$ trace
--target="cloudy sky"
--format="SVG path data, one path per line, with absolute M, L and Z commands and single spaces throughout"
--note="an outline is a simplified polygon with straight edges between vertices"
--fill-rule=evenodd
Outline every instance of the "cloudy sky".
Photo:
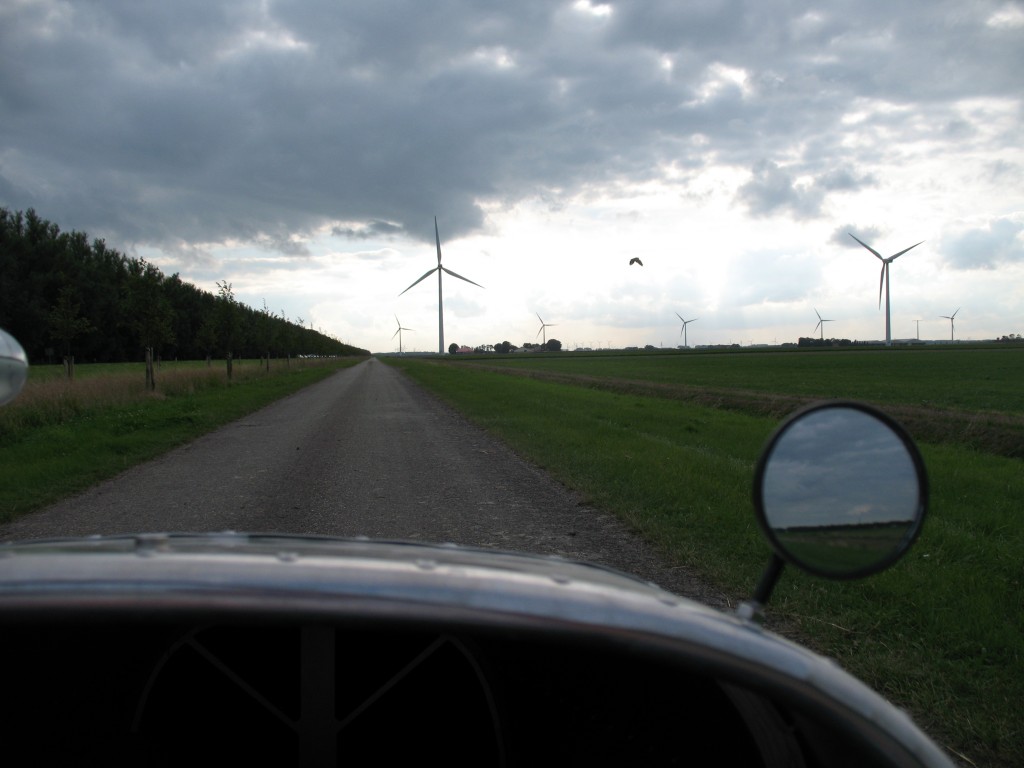
M 281 313 L 370 351 L 397 350 L 396 314 L 406 349 L 437 350 L 437 296 L 435 276 L 398 295 L 435 264 L 434 216 L 439 224 L 444 266 L 482 287 L 444 276 L 445 345 L 536 341 L 539 314 L 564 346 L 677 346 L 684 316 L 690 345 L 781 343 L 816 334 L 817 312 L 826 319 L 825 336 L 884 339 L 886 314 L 878 306 L 881 263 L 847 234 L 852 233 L 886 256 L 923 241 L 891 265 L 892 337 L 949 338 L 952 312 L 958 340 L 1024 332 L 1024 3 L 920 0 L 839 2 L 678 0 L 492 0 L 159 0 L 0 0 L 0 205 L 12 210 L 33 209 L 65 230 L 79 229 L 215 293 L 217 280 L 229 280 L 239 300 Z

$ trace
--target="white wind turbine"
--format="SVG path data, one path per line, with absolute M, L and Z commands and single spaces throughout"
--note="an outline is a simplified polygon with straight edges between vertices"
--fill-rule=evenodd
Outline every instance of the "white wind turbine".
M 688 324 L 693 322 L 700 318 L 695 318 L 690 320 L 686 320 L 680 315 L 676 312 L 677 317 L 682 321 L 681 334 L 680 334 L 684 339 L 684 347 L 688 347 L 687 332 L 687 328 Z
M 398 295 L 403 294 L 436 271 L 438 275 L 438 305 L 439 327 L 439 354 L 444 354 L 443 294 L 442 289 L 442 273 L 446 273 L 454 277 L 482 288 L 482 286 L 442 266 L 441 261 L 441 252 L 436 215 L 435 218 L 435 233 L 437 256 L 437 266 L 424 274 Z
M 397 322 L 398 327 L 394 335 L 393 333 L 392 340 L 397 335 L 399 339 L 400 344 L 399 349 L 399 353 L 402 354 L 402 334 L 401 336 L 403 330 L 408 331 L 415 330 L 410 328 L 404 328 L 400 323 L 400 322 L 395 314 L 396 324 Z
M 954 319 L 956 315 L 959 311 L 959 307 L 951 316 L 939 316 L 945 319 L 949 319 L 951 323 L 951 341 L 954 341 Z
M 821 329 L 821 340 L 823 340 L 824 323 L 833 321 L 832 319 L 828 319 L 822 318 L 820 314 L 815 307 L 815 312 L 818 317 L 819 323 L 815 326 L 815 330 L 818 330 L 819 326 Z
M 546 345 L 546 327 L 553 327 L 557 324 L 546 324 L 540 316 L 539 313 L 536 313 L 541 325 L 539 330 L 537 336 L 541 336 L 543 332 L 543 344 Z
M 889 294 L 889 267 L 892 261 L 923 242 L 922 241 L 899 252 L 887 258 L 883 258 L 878 252 L 851 234 L 849 233 L 851 237 L 877 257 L 882 263 L 879 294 L 879 306 L 881 306 L 881 298 L 883 283 L 885 288 L 886 318 L 886 345 L 891 347 L 890 299 Z

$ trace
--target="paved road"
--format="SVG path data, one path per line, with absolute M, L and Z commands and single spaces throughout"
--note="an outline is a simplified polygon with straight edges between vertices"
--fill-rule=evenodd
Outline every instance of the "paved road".
M 613 517 L 579 503 L 571 493 L 388 366 L 372 358 L 150 462 L 127 471 L 85 493 L 0 528 L 0 540 L 162 531 L 242 531 L 336 535 L 430 541 L 558 555 L 602 563 L 656 582 L 669 589 L 710 602 L 719 601 L 683 570 L 672 567 Z

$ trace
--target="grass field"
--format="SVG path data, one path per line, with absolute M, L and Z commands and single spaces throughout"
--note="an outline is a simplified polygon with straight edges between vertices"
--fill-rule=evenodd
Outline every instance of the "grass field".
M 755 457 L 779 420 L 777 409 L 815 398 L 852 398 L 876 403 L 891 412 L 909 408 L 917 420 L 1004 424 L 1011 454 L 1023 413 L 1024 349 L 881 350 L 836 353 L 688 354 L 583 357 L 575 355 L 501 356 L 433 361 L 387 358 L 597 506 L 615 512 L 679 563 L 697 567 L 734 602 L 749 595 L 770 553 L 758 534 L 750 506 Z M 920 443 L 930 477 L 932 505 L 922 534 L 911 554 L 889 572 L 855 583 L 827 582 L 787 570 L 769 607 L 769 624 L 794 633 L 912 712 L 925 729 L 967 765 L 1024 766 L 1024 735 L 1018 710 L 1024 698 L 1024 520 L 1024 461 L 977 448 L 972 430 L 930 429 L 923 423 L 921 433 L 942 435 L 941 441 Z M 693 389 L 717 392 L 714 398 L 700 397 Z
M 801 351 L 746 351 L 729 354 L 707 354 L 687 352 L 609 356 L 588 356 L 579 354 L 511 355 L 491 355 L 467 361 L 516 369 L 583 375 L 605 379 L 636 380 L 657 384 L 737 389 L 817 398 L 850 397 L 872 402 L 954 409 L 1024 413 L 1024 345 L 988 347 L 949 348 L 935 347 L 893 349 L 876 348 L 843 348 Z

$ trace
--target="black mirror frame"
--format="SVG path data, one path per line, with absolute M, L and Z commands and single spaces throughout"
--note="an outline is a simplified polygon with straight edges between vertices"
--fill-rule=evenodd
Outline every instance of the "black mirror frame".
M 774 432 L 765 445 L 756 464 L 753 483 L 753 500 L 758 524 L 776 556 L 806 572 L 825 578 L 842 581 L 859 579 L 884 571 L 902 558 L 920 534 L 928 508 L 929 494 L 928 478 L 923 459 L 918 448 L 904 427 L 892 418 L 877 408 L 858 401 L 842 400 L 827 400 L 814 403 L 798 410 L 785 419 Z M 834 408 L 844 408 L 860 411 L 876 419 L 891 430 L 903 444 L 914 466 L 918 482 L 919 496 L 915 520 L 900 544 L 891 554 L 868 566 L 843 573 L 832 572 L 807 564 L 796 558 L 781 544 L 767 520 L 763 496 L 764 478 L 768 463 L 778 442 L 794 423 L 813 413 Z

